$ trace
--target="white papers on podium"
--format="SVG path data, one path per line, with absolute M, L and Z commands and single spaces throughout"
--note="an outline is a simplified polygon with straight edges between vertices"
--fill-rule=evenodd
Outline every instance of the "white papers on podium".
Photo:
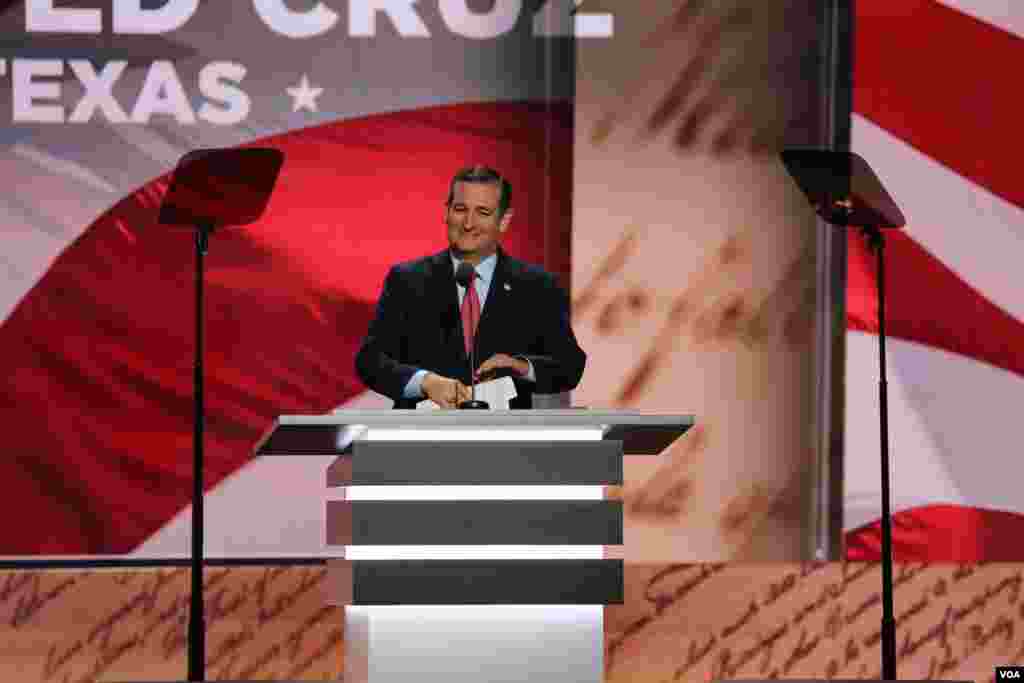
M 487 402 L 491 410 L 509 410 L 509 402 L 518 395 L 513 381 L 509 376 L 476 384 L 475 394 L 476 399 Z M 419 402 L 416 406 L 417 410 L 437 410 L 440 406 L 428 399 Z

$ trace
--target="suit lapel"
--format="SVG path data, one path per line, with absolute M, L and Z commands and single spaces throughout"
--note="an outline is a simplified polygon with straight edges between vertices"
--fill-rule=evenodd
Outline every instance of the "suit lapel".
M 493 277 L 488 290 L 477 332 L 477 352 L 481 361 L 486 360 L 494 351 L 495 345 L 491 343 L 496 334 L 500 334 L 501 322 L 508 307 L 508 298 L 511 293 L 510 289 L 514 274 L 512 266 L 504 252 L 499 249 L 497 261 Z
M 431 274 L 430 279 L 431 299 L 436 302 L 440 309 L 441 314 L 440 318 L 445 336 L 445 347 L 450 349 L 452 353 L 457 355 L 459 362 L 465 364 L 468 358 L 466 352 L 459 307 L 458 296 L 450 254 L 447 249 L 432 257 L 431 263 Z

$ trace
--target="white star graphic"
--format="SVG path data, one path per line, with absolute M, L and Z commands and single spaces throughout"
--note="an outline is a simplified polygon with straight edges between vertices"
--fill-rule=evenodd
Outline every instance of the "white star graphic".
M 286 88 L 286 92 L 293 98 L 293 112 L 297 112 L 303 109 L 306 109 L 312 112 L 318 112 L 318 107 L 316 99 L 323 93 L 323 88 L 316 87 L 312 87 L 307 76 L 303 74 L 297 87 Z

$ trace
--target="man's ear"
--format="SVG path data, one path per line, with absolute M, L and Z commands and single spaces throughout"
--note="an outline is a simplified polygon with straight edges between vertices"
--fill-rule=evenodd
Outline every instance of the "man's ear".
M 513 209 L 510 208 L 505 211 L 500 220 L 498 228 L 500 233 L 504 233 L 508 228 L 513 215 Z

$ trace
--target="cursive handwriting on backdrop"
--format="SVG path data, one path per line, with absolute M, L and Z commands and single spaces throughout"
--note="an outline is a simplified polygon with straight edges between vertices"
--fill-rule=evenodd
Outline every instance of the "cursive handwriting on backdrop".
M 673 147 L 686 152 L 704 152 L 718 156 L 775 154 L 787 145 L 807 145 L 819 115 L 816 107 L 823 52 L 819 38 L 822 4 L 811 0 L 774 0 L 768 3 L 749 0 L 687 0 L 670 2 L 670 11 L 635 47 L 645 58 L 638 68 L 644 76 L 633 79 L 611 102 L 606 103 L 603 114 L 587 132 L 591 144 L 600 146 L 626 119 L 641 118 L 635 134 L 639 140 L 666 133 Z M 611 0 L 584 0 L 582 5 L 594 10 L 623 12 L 622 5 Z M 659 91 L 652 107 L 636 110 L 646 88 Z
M 879 678 L 881 601 L 879 564 L 806 564 L 801 565 L 674 565 L 666 567 L 627 566 L 627 604 L 608 608 L 606 615 L 606 682 L 718 680 L 748 677 L 847 678 Z M 1024 601 L 1021 596 L 1024 568 L 1016 565 L 957 566 L 953 565 L 901 565 L 895 575 L 898 664 L 900 678 L 993 680 L 993 667 L 1024 660 Z
M 188 571 L 184 568 L 123 571 L 29 571 L 0 573 L 0 617 L 4 621 L 2 638 L 13 654 L 3 660 L 19 672 L 2 678 L 30 681 L 30 671 L 42 682 L 81 683 L 117 679 L 177 679 L 185 673 L 188 602 Z M 214 568 L 205 574 L 207 633 L 207 669 L 210 679 L 272 678 L 322 680 L 335 680 L 340 670 L 342 634 L 342 611 L 325 605 L 321 586 L 326 574 L 322 567 Z
M 665 384 L 665 376 L 691 391 L 683 400 L 702 402 L 703 396 L 689 373 L 678 369 L 679 353 L 729 355 L 735 366 L 747 368 L 746 387 L 733 397 L 732 412 L 698 415 L 698 424 L 660 457 L 656 471 L 642 481 L 627 481 L 621 491 L 629 528 L 662 526 L 678 529 L 685 523 L 694 527 L 707 517 L 705 526 L 716 528 L 721 540 L 716 549 L 694 557 L 684 553 L 675 560 L 724 559 L 743 554 L 759 530 L 771 522 L 779 534 L 793 535 L 792 531 L 802 528 L 800 501 L 809 494 L 800 487 L 814 451 L 807 444 L 789 443 L 781 448 L 792 455 L 778 454 L 777 482 L 760 479 L 744 458 L 761 457 L 734 449 L 726 455 L 737 471 L 752 474 L 734 478 L 735 490 L 720 492 L 729 500 L 712 514 L 710 502 L 701 507 L 695 502 L 709 452 L 722 457 L 721 437 L 728 421 L 749 418 L 750 408 L 764 402 L 795 401 L 800 392 L 780 393 L 765 368 L 781 367 L 778 358 L 813 352 L 816 295 L 814 235 L 809 230 L 780 269 L 781 275 L 773 282 L 759 282 L 754 276 L 754 240 L 749 232 L 736 232 L 709 246 L 702 264 L 673 291 L 658 289 L 645 281 L 645 265 L 649 268 L 653 250 L 666 241 L 663 237 L 637 227 L 628 229 L 609 245 L 573 299 L 574 323 L 593 334 L 592 341 L 610 340 L 609 349 L 627 340 L 634 344 L 617 387 L 608 387 L 614 407 L 644 406 L 656 383 Z M 706 391 L 717 391 L 711 378 L 702 378 Z M 627 559 L 638 554 L 636 547 L 627 548 Z M 794 550 L 782 556 L 798 560 Z M 693 406 L 703 413 L 707 405 Z
M 799 678 L 877 678 L 880 671 L 880 570 L 877 564 L 737 564 L 626 565 L 626 604 L 605 608 L 605 683 L 655 683 L 772 676 Z M 71 683 L 110 680 L 180 680 L 185 670 L 185 625 L 188 579 L 186 570 L 142 569 L 130 571 L 15 571 L 0 573 L 0 637 L 5 646 L 0 675 L 5 680 Z M 207 572 L 206 597 L 209 610 L 208 678 L 215 679 L 337 680 L 340 675 L 343 643 L 341 610 L 325 607 L 320 587 L 325 575 L 319 567 L 215 569 Z M 1024 662 L 1024 565 L 898 565 L 895 572 L 898 662 L 900 679 L 948 679 L 992 681 L 994 666 Z
M 815 262 L 812 236 L 787 267 L 784 277 L 764 294 L 740 289 L 733 275 L 748 264 L 751 245 L 747 235 L 739 233 L 730 236 L 717 246 L 696 275 L 677 292 L 665 292 L 652 289 L 642 283 L 642 269 L 634 263 L 642 240 L 657 238 L 638 228 L 629 228 L 607 250 L 590 280 L 581 287 L 573 299 L 574 321 L 591 321 L 598 335 L 611 337 L 625 334 L 643 318 L 656 317 L 661 321 L 657 333 L 638 350 L 636 362 L 615 394 L 615 405 L 625 406 L 635 402 L 647 389 L 655 373 L 665 365 L 671 352 L 686 340 L 696 347 L 737 342 L 749 348 L 766 346 L 773 342 L 780 342 L 793 349 L 810 349 L 815 317 Z

